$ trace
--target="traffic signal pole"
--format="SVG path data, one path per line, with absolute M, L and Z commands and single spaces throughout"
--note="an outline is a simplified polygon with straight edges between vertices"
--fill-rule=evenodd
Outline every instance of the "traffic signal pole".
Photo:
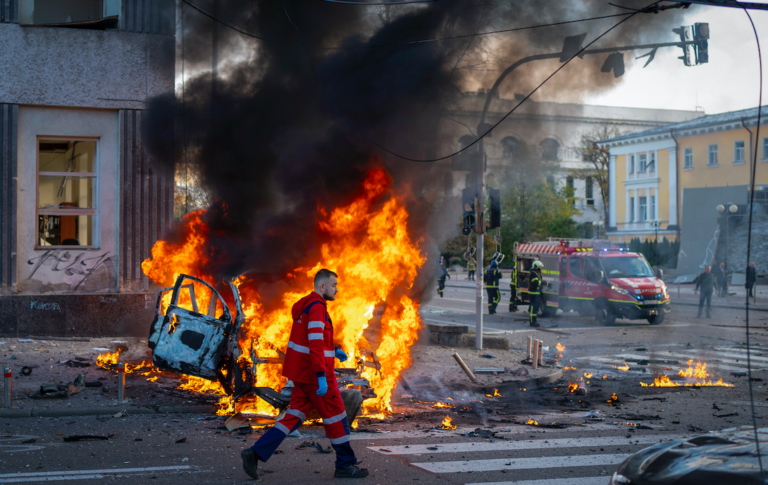
M 484 243 L 483 239 L 485 226 L 484 221 L 484 173 L 485 167 L 484 138 L 479 139 L 479 163 L 476 180 L 477 194 L 475 201 L 475 228 L 477 236 L 477 275 L 480 276 L 475 278 L 476 290 L 476 349 L 483 349 L 483 283 L 485 270 L 484 263 Z

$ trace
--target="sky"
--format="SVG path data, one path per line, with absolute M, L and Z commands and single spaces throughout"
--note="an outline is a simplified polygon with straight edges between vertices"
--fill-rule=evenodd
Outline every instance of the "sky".
M 631 107 L 694 110 L 700 107 L 708 114 L 712 114 L 756 107 L 759 99 L 759 70 L 757 46 L 752 28 L 743 9 L 699 6 L 691 8 L 685 19 L 684 25 L 692 25 L 697 22 L 708 22 L 710 27 L 709 63 L 688 68 L 679 57 L 683 51 L 678 48 L 660 49 L 652 63 L 648 67 L 642 68 L 647 59 L 634 60 L 633 56 L 625 55 L 627 70 L 623 78 L 623 82 L 613 89 L 587 97 L 584 102 L 588 104 Z M 768 11 L 751 10 L 763 50 L 764 68 L 768 70 Z M 768 104 L 768 71 L 764 75 L 763 105 Z M 670 32 L 669 41 L 677 40 L 677 35 Z M 768 4 L 768 0 L 752 2 Z

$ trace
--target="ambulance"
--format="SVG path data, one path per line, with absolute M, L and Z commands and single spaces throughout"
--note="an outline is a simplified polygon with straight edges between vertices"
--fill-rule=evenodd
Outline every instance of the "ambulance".
M 539 307 L 539 316 L 546 317 L 555 316 L 558 309 L 564 312 L 577 312 L 582 316 L 594 317 L 601 325 L 612 325 L 618 317 L 633 320 L 643 319 L 654 325 L 661 324 L 670 309 L 670 297 L 666 285 L 655 273 L 643 255 L 615 246 L 608 240 L 551 239 L 547 241 L 514 245 L 515 270 L 513 274 L 517 303 L 528 305 L 528 281 L 533 261 L 539 259 L 543 264 L 541 301 Z

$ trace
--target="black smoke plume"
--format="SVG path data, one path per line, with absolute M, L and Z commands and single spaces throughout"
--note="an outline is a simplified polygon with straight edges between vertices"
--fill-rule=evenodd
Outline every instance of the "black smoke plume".
M 154 98 L 147 109 L 144 138 L 156 162 L 166 164 L 199 162 L 204 182 L 216 201 L 206 217 L 211 228 L 209 273 L 224 275 L 248 270 L 277 277 L 316 255 L 322 241 L 315 222 L 318 204 L 330 209 L 356 197 L 368 169 L 380 163 L 388 170 L 398 188 L 407 183 L 414 195 L 409 201 L 411 235 L 426 238 L 429 256 L 434 258 L 438 240 L 456 227 L 458 207 L 442 205 L 438 193 L 449 164 L 412 163 L 391 156 L 370 143 L 341 118 L 337 110 L 359 129 L 393 151 L 419 159 L 449 154 L 457 148 L 455 141 L 441 139 L 439 128 L 443 114 L 467 85 L 494 77 L 508 60 L 559 49 L 564 36 L 587 31 L 589 41 L 618 19 L 522 32 L 507 36 L 482 36 L 405 46 L 373 47 L 378 45 L 449 36 L 605 14 L 611 8 L 602 2 L 525 0 L 512 2 L 501 1 L 443 0 L 424 5 L 400 7 L 371 7 L 335 4 L 314 0 L 269 1 L 235 0 L 193 2 L 221 20 L 263 38 L 258 40 L 242 35 L 182 3 L 183 18 L 176 21 L 182 32 L 186 79 L 182 96 Z M 676 13 L 640 15 L 605 39 L 606 43 L 653 39 L 673 26 Z M 598 61 L 576 60 L 570 74 L 557 80 L 564 90 L 573 79 L 580 79 L 574 90 L 604 89 L 616 81 L 610 76 L 599 77 Z M 172 115 L 178 120 L 176 138 L 182 140 L 172 157 L 160 138 Z M 509 82 L 511 87 L 529 84 L 522 74 Z M 628 0 L 627 7 L 643 7 L 646 3 Z M 217 59 L 215 80 L 211 73 L 212 59 Z M 572 75 L 581 69 L 583 77 Z

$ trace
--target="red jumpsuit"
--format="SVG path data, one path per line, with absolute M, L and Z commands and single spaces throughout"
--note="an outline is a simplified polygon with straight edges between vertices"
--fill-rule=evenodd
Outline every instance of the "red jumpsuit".
M 327 312 L 325 300 L 315 291 L 295 303 L 292 309 L 293 324 L 283 367 L 283 376 L 294 382 L 291 400 L 284 417 L 262 436 L 252 447 L 260 459 L 266 462 L 286 436 L 300 426 L 312 409 L 316 409 L 322 419 L 326 434 L 337 454 L 336 468 L 345 468 L 358 463 L 350 445 L 350 427 L 334 373 L 335 351 L 332 322 Z M 321 376 L 327 380 L 328 390 L 323 397 L 315 394 L 319 387 L 318 380 Z

